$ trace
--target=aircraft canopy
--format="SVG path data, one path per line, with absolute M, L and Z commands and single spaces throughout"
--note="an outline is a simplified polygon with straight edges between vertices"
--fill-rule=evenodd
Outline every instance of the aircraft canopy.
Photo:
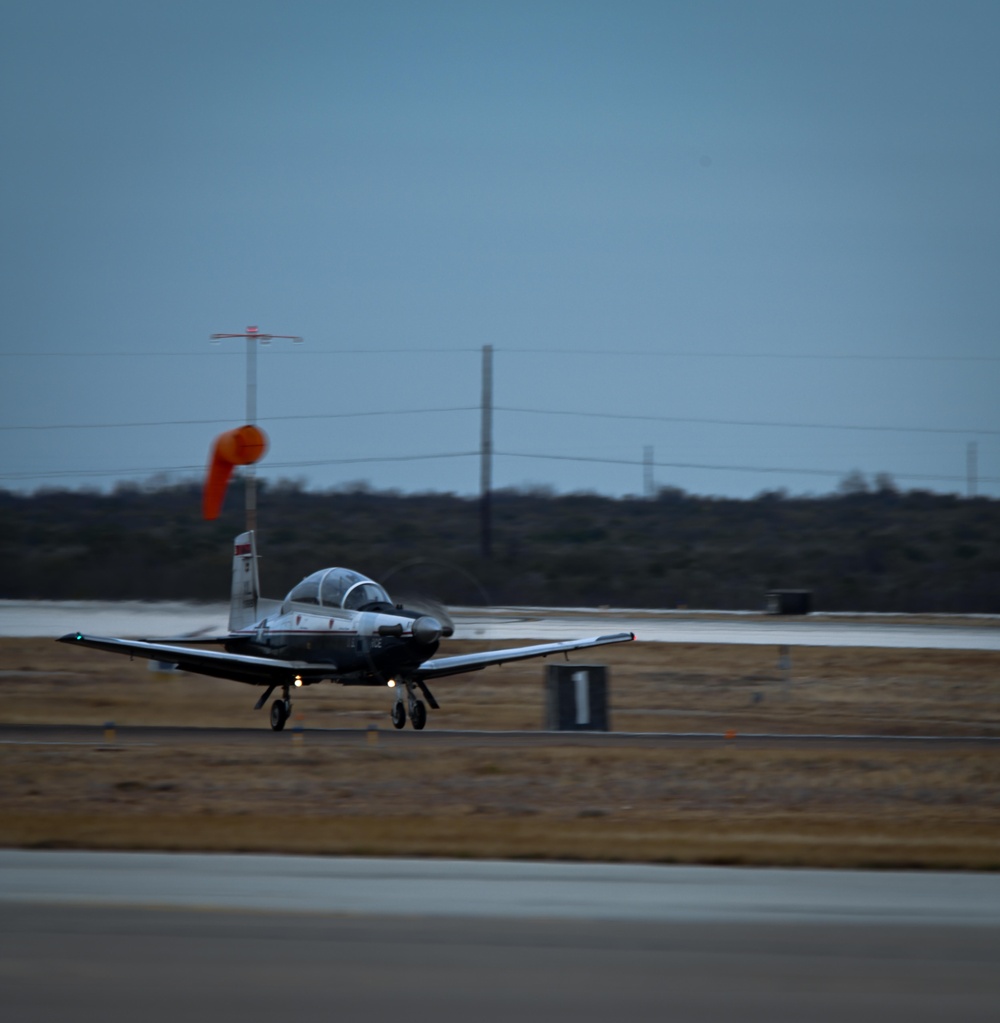
M 315 572 L 298 583 L 286 597 L 287 601 L 333 608 L 356 610 L 367 604 L 375 602 L 391 603 L 389 596 L 382 587 L 364 575 L 349 569 L 336 567 Z

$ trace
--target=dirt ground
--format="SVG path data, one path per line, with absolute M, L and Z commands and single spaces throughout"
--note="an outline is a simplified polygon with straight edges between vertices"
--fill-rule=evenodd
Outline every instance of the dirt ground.
M 270 733 L 265 712 L 252 710 L 259 691 L 236 683 L 150 671 L 146 663 L 42 640 L 0 640 L 0 724 L 67 723 L 94 725 L 93 743 L 49 745 L 27 733 L 0 745 L 0 844 L 11 846 L 288 851 L 307 853 L 555 858 L 633 861 L 1000 869 L 1000 744 L 740 744 L 747 733 L 1000 736 L 1000 655 L 994 653 L 795 648 L 789 671 L 779 667 L 777 648 L 637 643 L 585 652 L 574 661 L 608 665 L 612 729 L 621 732 L 709 732 L 732 736 L 689 748 L 571 745 L 502 746 L 309 743 L 309 729 L 388 729 L 389 692 L 324 685 L 297 692 L 292 721 L 302 732 Z M 430 714 L 428 729 L 538 730 L 544 721 L 544 661 L 490 669 L 434 685 L 442 710 Z M 113 721 L 119 729 L 135 725 L 213 726 L 260 729 L 260 743 L 215 746 L 178 736 L 149 746 L 104 742 L 103 724 Z M 451 643 L 449 654 L 483 644 Z

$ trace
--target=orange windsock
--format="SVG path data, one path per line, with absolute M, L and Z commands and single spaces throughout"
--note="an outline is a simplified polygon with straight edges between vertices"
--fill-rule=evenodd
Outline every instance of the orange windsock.
M 260 460 L 267 448 L 267 437 L 261 429 L 252 425 L 246 425 L 222 434 L 216 439 L 212 451 L 208 474 L 203 494 L 203 517 L 207 520 L 215 520 L 220 514 L 228 483 L 234 466 L 253 464 Z

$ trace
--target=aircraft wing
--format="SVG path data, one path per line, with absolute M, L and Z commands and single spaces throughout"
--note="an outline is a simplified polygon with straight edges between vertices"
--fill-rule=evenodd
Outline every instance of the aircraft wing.
M 603 645 L 627 642 L 635 639 L 634 633 L 627 632 L 583 639 L 488 651 L 431 659 L 421 664 L 414 674 L 420 681 L 424 681 L 472 671 L 512 661 L 540 657 Z
M 337 676 L 336 666 L 302 661 L 285 661 L 264 657 L 218 651 L 197 650 L 166 643 L 84 635 L 78 632 L 61 636 L 58 641 L 176 665 L 180 670 L 262 686 L 293 684 L 297 676 L 305 685 Z
M 339 673 L 335 665 L 312 662 L 280 660 L 253 655 L 195 649 L 170 643 L 91 636 L 76 632 L 60 637 L 59 642 L 84 646 L 115 653 L 173 664 L 184 671 L 261 686 L 290 685 L 298 678 L 307 685 L 326 679 L 336 679 Z M 584 639 L 497 650 L 432 659 L 423 663 L 412 675 L 420 682 L 473 671 L 508 662 L 634 640 L 634 633 L 626 632 Z

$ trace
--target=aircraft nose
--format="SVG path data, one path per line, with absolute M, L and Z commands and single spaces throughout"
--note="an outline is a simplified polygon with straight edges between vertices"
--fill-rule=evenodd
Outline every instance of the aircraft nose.
M 432 616 L 422 616 L 414 621 L 412 627 L 412 635 L 417 642 L 428 645 L 438 641 L 442 636 L 443 628 L 440 622 Z

